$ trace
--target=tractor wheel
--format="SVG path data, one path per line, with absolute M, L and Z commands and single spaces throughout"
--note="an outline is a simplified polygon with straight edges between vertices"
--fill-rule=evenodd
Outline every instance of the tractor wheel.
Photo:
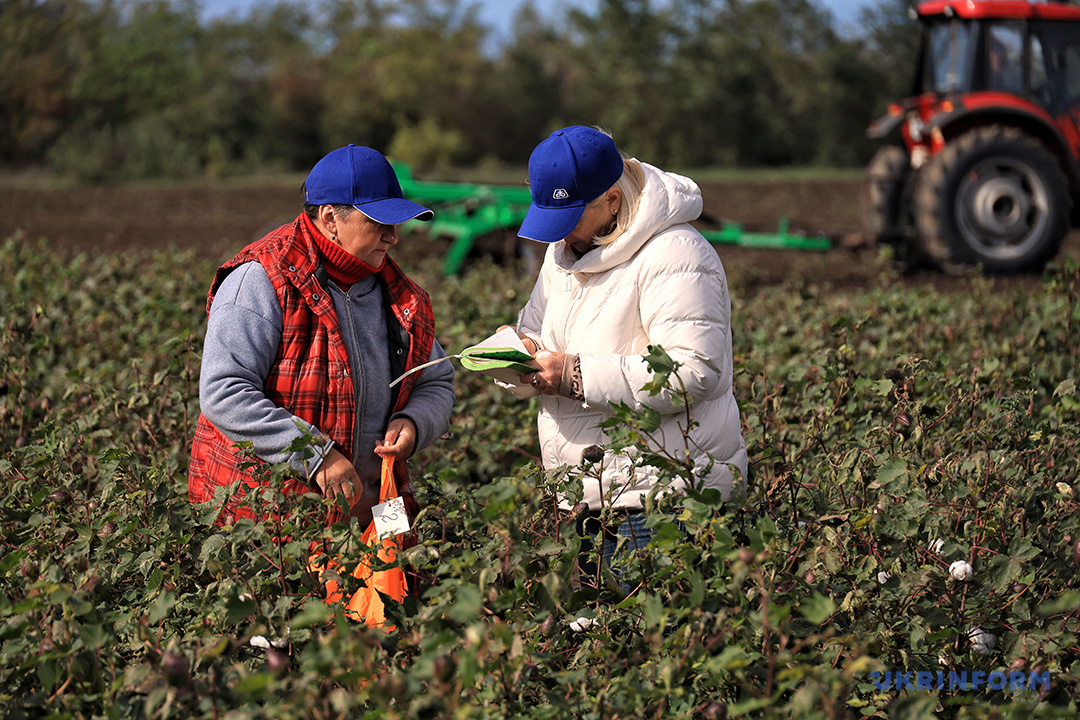
M 912 214 L 910 198 L 910 181 L 912 173 L 910 157 L 902 147 L 887 144 L 877 151 L 867 166 L 863 213 L 866 224 L 879 243 L 887 244 L 892 248 L 894 262 L 900 270 L 909 270 L 923 265 L 921 249 L 912 231 Z
M 990 126 L 965 133 L 950 143 L 921 169 L 915 192 L 915 218 L 923 251 L 944 269 L 980 264 L 987 272 L 1005 274 L 1040 270 L 1057 252 L 1068 229 L 1071 206 L 1066 180 L 1056 161 L 1041 143 L 1013 128 Z
M 868 227 L 876 236 L 889 238 L 900 234 L 903 215 L 901 203 L 905 178 L 910 171 L 910 159 L 903 149 L 894 145 L 885 145 L 877 151 L 867 166 L 866 173 L 866 198 L 865 219 Z

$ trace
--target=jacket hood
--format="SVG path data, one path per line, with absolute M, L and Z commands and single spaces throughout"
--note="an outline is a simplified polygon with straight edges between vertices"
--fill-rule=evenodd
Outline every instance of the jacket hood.
M 553 244 L 551 251 L 554 255 L 555 265 L 562 272 L 592 274 L 604 272 L 623 263 L 633 257 L 652 237 L 672 226 L 692 221 L 700 216 L 703 203 L 699 186 L 689 178 L 662 170 L 646 163 L 640 163 L 645 176 L 645 180 L 636 215 L 629 228 L 612 243 L 592 250 L 578 260 L 564 241 Z

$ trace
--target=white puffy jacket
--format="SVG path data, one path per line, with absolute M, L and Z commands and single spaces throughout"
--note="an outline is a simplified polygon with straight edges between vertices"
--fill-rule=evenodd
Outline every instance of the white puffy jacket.
M 677 371 L 693 402 L 693 418 L 699 423 L 691 435 L 691 453 L 697 468 L 705 468 L 710 455 L 715 464 L 703 483 L 731 497 L 734 477 L 730 465 L 737 469 L 740 490 L 746 481 L 747 455 L 734 393 L 730 301 L 725 272 L 716 251 L 688 222 L 699 217 L 703 205 L 699 188 L 692 180 L 642 163 L 646 181 L 633 224 L 612 244 L 594 249 L 578 261 L 563 241 L 550 244 L 528 305 L 520 312 L 518 331 L 532 338 L 542 349 L 580 355 L 585 401 L 543 395 L 538 425 L 544 468 L 580 465 L 583 448 L 608 442 L 604 432 L 595 426 L 611 415 L 611 406 L 621 401 L 634 408 L 651 407 L 664 417 L 655 438 L 672 453 L 684 448 L 685 409 L 673 406 L 669 392 L 652 396 L 641 388 L 653 379 L 644 359 L 648 345 L 658 345 L 683 366 Z M 603 505 L 620 508 L 639 508 L 656 481 L 655 468 L 639 467 L 631 472 L 629 458 L 608 456 L 604 459 L 603 489 L 594 477 L 585 478 L 584 498 L 595 511 Z

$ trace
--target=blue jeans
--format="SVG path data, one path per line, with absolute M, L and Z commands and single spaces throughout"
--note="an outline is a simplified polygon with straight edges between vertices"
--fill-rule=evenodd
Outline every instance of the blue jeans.
M 602 533 L 603 542 L 601 555 L 603 564 L 612 570 L 624 595 L 629 595 L 634 588 L 622 580 L 622 568 L 617 565 L 623 562 L 630 553 L 643 548 L 649 543 L 655 532 L 645 526 L 645 511 L 618 511 L 611 515 L 606 526 L 601 523 L 598 511 L 581 514 L 577 521 L 577 531 L 581 539 L 581 551 L 577 560 L 582 586 L 597 587 L 597 564 L 588 560 L 588 555 L 592 550 L 596 536 Z M 628 539 L 616 558 L 616 551 L 620 536 Z

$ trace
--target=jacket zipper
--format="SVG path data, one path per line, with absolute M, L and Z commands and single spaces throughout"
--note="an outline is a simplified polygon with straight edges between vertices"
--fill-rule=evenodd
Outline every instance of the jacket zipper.
M 354 463 L 360 440 L 360 420 L 362 409 L 360 405 L 360 400 L 363 396 L 363 368 L 356 335 L 356 329 L 353 317 L 352 300 L 350 292 L 343 290 L 347 315 L 350 339 L 349 358 L 354 358 L 357 371 L 353 373 L 354 412 L 353 417 L 353 458 L 349 459 Z

